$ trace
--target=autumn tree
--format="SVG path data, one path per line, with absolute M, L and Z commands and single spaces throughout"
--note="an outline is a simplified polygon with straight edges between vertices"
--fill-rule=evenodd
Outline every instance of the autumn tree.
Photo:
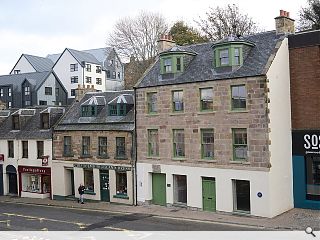
M 313 29 L 313 30 L 320 29 L 320 0 L 308 0 L 308 6 L 304 8 L 305 7 L 302 7 L 299 13 L 300 17 L 298 25 L 298 29 L 300 30 L 304 30 Z
M 232 5 L 228 4 L 226 7 L 222 7 L 210 8 L 208 12 L 207 11 L 205 19 L 200 17 L 198 21 L 196 21 L 200 28 L 207 38 L 213 41 L 218 40 L 231 35 L 243 35 L 255 33 L 257 32 L 258 28 L 257 24 L 252 20 L 253 19 L 246 14 L 240 13 L 238 6 L 234 4 Z
M 187 24 L 182 21 L 177 21 L 171 28 L 169 32 L 169 34 L 173 36 L 173 40 L 179 45 L 187 45 L 191 44 L 207 42 L 208 40 L 206 37 L 202 36 L 201 35 L 197 30 L 193 28 L 188 26 Z

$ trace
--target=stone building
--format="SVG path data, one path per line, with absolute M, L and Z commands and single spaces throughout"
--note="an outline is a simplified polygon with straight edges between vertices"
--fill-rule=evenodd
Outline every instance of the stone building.
M 290 77 L 291 93 L 292 132 L 292 143 L 293 179 L 294 207 L 303 208 L 320 209 L 320 120 L 319 122 L 320 114 L 319 110 L 320 100 L 320 87 L 319 83 L 320 77 L 320 30 L 297 33 L 289 36 Z
M 233 36 L 214 42 L 184 46 L 176 46 L 168 36 L 160 40 L 159 46 L 164 46 L 155 63 L 135 87 L 136 105 L 137 163 L 137 200 L 139 204 L 147 204 L 172 205 L 208 211 L 219 211 L 249 214 L 257 216 L 272 217 L 293 208 L 292 189 L 290 103 L 290 92 L 288 50 L 288 41 L 284 33 L 293 28 L 289 28 L 239 37 Z M 283 18 L 287 19 L 287 15 L 278 17 L 276 21 Z M 167 40 L 166 44 L 160 43 Z
M 75 101 L 55 128 L 53 139 L 54 144 L 53 151 L 53 171 L 52 175 L 55 180 L 53 183 L 53 199 L 73 199 L 79 196 L 77 189 L 81 182 L 86 188 L 84 196 L 85 200 L 112 202 L 128 204 L 134 204 L 134 178 L 135 158 L 133 145 L 134 141 L 134 98 L 133 91 L 115 91 L 111 92 L 87 92 L 81 100 Z

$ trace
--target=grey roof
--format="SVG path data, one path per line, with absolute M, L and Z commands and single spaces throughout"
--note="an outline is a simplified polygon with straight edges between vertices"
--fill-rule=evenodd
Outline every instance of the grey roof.
M 97 58 L 93 55 L 89 53 L 82 51 L 75 50 L 73 49 L 67 48 L 67 49 L 77 61 L 81 64 L 82 64 L 82 62 L 98 64 L 101 65 L 101 62 L 97 60 Z
M 138 88 L 143 87 L 148 87 L 165 85 L 183 83 L 187 83 L 214 80 L 225 79 L 263 75 L 266 73 L 265 68 L 267 67 L 269 58 L 275 52 L 277 43 L 284 39 L 285 35 L 276 33 L 274 30 L 269 32 L 259 33 L 254 35 L 244 36 L 243 40 L 248 42 L 254 44 L 244 60 L 243 64 L 241 67 L 233 69 L 226 69 L 226 71 L 219 71 L 213 68 L 213 47 L 215 43 L 210 42 L 201 44 L 189 45 L 188 47 L 197 53 L 190 62 L 184 72 L 180 75 L 178 75 L 174 78 L 166 79 L 162 79 L 160 73 L 160 63 L 159 58 L 156 62 L 145 75 L 141 78 L 139 83 L 135 86 Z M 221 41 L 216 42 L 221 44 Z
M 23 54 L 28 61 L 34 68 L 37 72 L 50 71 L 52 68 L 54 64 L 54 62 L 50 59 L 42 57 L 25 54 Z
M 135 91 L 129 90 L 124 90 L 122 91 L 96 92 L 87 93 L 79 102 L 75 101 L 54 129 L 58 131 L 70 130 L 75 131 L 107 130 L 122 131 L 132 131 L 134 128 L 134 113 L 133 102 L 128 104 L 132 105 L 132 109 L 124 116 L 108 116 L 108 104 L 100 105 L 97 116 L 93 117 L 81 117 L 81 107 L 84 103 L 89 102 L 93 99 L 100 99 L 104 98 L 107 103 L 122 95 L 133 95 Z
M 52 139 L 52 129 L 41 129 L 40 124 L 41 124 L 40 119 L 40 113 L 46 110 L 47 107 L 43 106 L 38 106 L 33 108 L 35 110 L 21 109 L 10 109 L 10 115 L 4 119 L 0 122 L 0 139 L 26 139 L 24 140 L 31 139 Z M 20 120 L 21 126 L 20 130 L 12 130 L 12 114 L 17 115 L 17 113 L 22 113 L 26 111 L 29 112 L 31 111 L 35 113 L 32 115 L 24 115 L 18 114 L 22 119 Z M 50 126 L 54 125 L 62 115 L 62 111 L 58 112 L 52 111 L 50 114 Z M 0 111 L 0 115 L 4 115 L 1 113 L 2 111 Z M 4 110 L 5 112 L 9 110 Z M 53 108 L 55 107 L 50 107 Z
M 81 105 L 98 105 L 102 106 L 106 105 L 106 101 L 104 96 L 93 96 L 91 97 L 82 103 Z
M 98 61 L 102 63 L 110 53 L 112 50 L 112 48 L 111 47 L 108 47 L 104 48 L 93 49 L 85 50 L 82 51 L 93 55 Z
M 24 73 L 20 74 L 2 75 L 0 77 L 0 86 L 7 85 L 13 85 L 19 89 L 21 88 L 21 83 L 22 85 L 23 81 L 27 80 L 37 88 L 45 81 L 51 72 L 47 71 L 46 72 L 42 72 Z
M 60 56 L 62 54 L 60 53 L 56 54 L 49 54 L 45 57 L 47 58 L 54 62 L 55 64 L 56 62 Z
M 187 46 L 181 46 L 175 45 L 177 46 L 174 46 L 167 50 L 160 53 L 160 55 L 170 53 L 176 53 L 174 52 L 183 53 L 190 54 L 194 55 L 197 54 L 193 49 Z
M 131 94 L 122 94 L 109 101 L 108 104 L 126 103 L 127 104 L 134 104 L 133 95 Z

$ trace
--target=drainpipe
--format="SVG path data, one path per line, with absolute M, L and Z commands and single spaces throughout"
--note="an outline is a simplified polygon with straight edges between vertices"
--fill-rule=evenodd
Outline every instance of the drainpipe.
M 133 200 L 132 205 L 135 206 L 136 206 L 136 191 L 135 187 L 136 189 L 135 178 L 136 174 L 135 167 L 135 155 L 134 150 L 133 150 L 135 146 L 135 142 L 134 138 L 135 134 L 134 135 L 134 131 L 135 130 L 131 131 L 132 139 L 132 153 L 131 157 L 132 161 L 131 159 L 132 176 L 132 180 Z
M 135 151 L 134 161 L 135 177 L 135 205 L 137 205 L 137 143 L 136 124 L 137 120 L 136 113 L 136 90 L 134 87 L 134 129 L 133 131 L 134 135 Z

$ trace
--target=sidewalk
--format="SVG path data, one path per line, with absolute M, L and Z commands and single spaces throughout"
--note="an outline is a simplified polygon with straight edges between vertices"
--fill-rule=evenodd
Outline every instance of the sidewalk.
M 252 226 L 267 230 L 280 230 L 284 231 L 291 230 L 304 230 L 308 226 L 312 227 L 315 232 L 320 230 L 320 210 L 300 209 L 296 208 L 273 218 L 272 219 L 252 216 L 241 216 L 228 213 L 196 211 L 172 207 L 164 207 L 155 205 L 141 206 L 131 206 L 101 202 L 88 202 L 83 205 L 73 201 L 62 201 L 46 199 L 23 198 L 6 196 L 0 196 L 0 202 L 7 202 L 53 206 L 83 209 L 97 210 L 124 213 L 137 213 L 150 214 L 162 217 L 168 217 L 180 219 L 182 218 L 203 221 L 207 221 L 219 223 L 240 225 L 245 226 Z

